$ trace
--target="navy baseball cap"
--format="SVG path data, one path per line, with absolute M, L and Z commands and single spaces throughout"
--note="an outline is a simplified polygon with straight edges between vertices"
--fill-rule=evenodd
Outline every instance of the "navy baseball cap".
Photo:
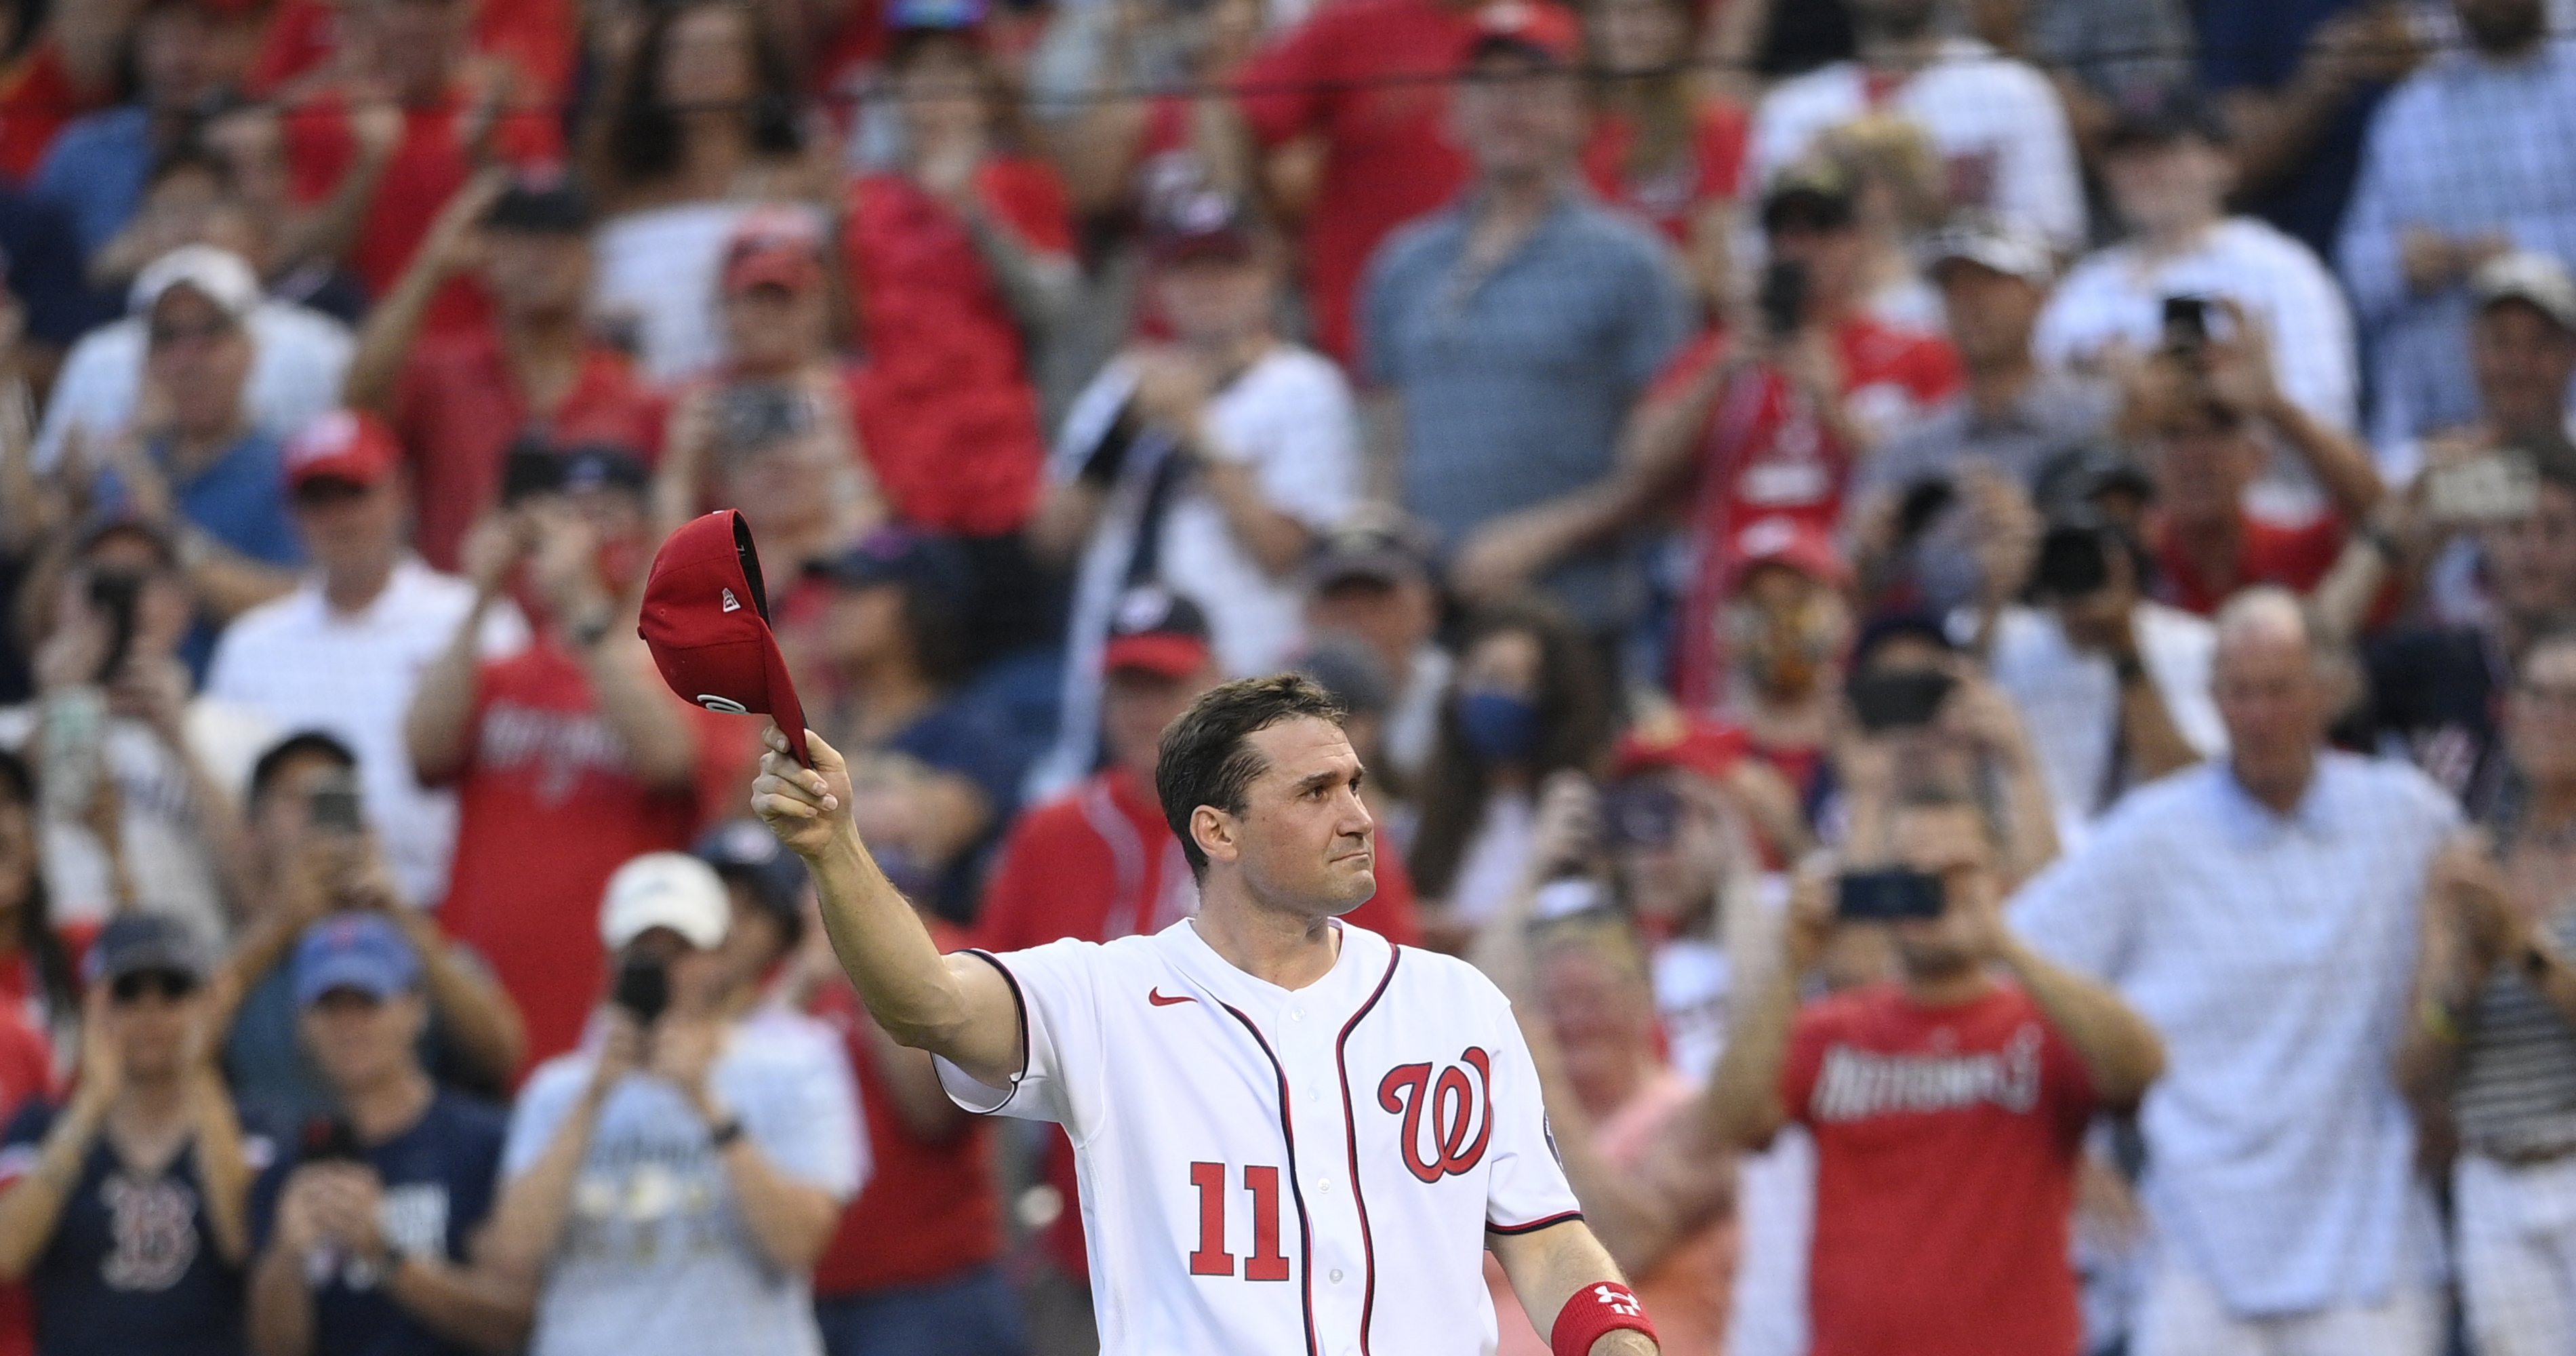
M 928 587 L 952 601 L 961 601 L 970 590 L 970 567 L 958 545 L 948 539 L 895 525 L 877 528 L 840 554 L 809 563 L 805 573 L 842 587 L 856 589 L 886 584 Z
M 1105 674 L 1133 668 L 1175 680 L 1197 673 L 1212 657 L 1211 631 L 1205 613 L 1194 600 L 1158 586 L 1144 585 L 1129 589 L 1116 603 L 1100 666 Z
M 110 920 L 95 937 L 84 964 L 85 978 L 89 984 L 109 983 L 128 974 L 165 971 L 202 981 L 208 972 L 205 951 L 193 930 L 176 918 L 159 914 L 124 914 Z
M 298 1008 L 310 1006 L 335 989 L 353 989 L 379 1001 L 413 990 L 422 974 L 417 954 L 397 926 L 379 914 L 350 912 L 328 917 L 306 930 L 298 946 L 293 967 L 294 1000 Z
M 753 902 L 782 925 L 791 947 L 801 935 L 804 920 L 803 895 L 808 876 L 802 861 L 784 848 L 759 820 L 745 817 L 711 827 L 692 847 L 692 854 L 714 869 L 720 879 L 747 883 Z

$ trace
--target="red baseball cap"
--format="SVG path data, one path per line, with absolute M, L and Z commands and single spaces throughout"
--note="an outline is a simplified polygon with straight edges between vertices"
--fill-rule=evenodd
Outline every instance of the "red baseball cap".
M 1150 584 L 1130 589 L 1117 602 L 1102 654 L 1103 674 L 1126 669 L 1142 670 L 1170 679 L 1186 678 L 1204 669 L 1212 657 L 1211 632 L 1204 612 L 1192 599 Z
M 363 411 L 335 410 L 316 417 L 282 447 L 282 465 L 290 494 L 313 481 L 327 479 L 370 488 L 388 479 L 399 465 L 400 449 L 391 431 L 379 420 Z
M 1461 60 L 1461 65 L 1470 65 L 1487 54 L 1499 51 L 1518 51 L 1556 66 L 1571 67 L 1579 63 L 1582 50 L 1581 28 L 1569 10 L 1548 0 L 1494 0 L 1475 11 L 1475 33 Z
M 1704 716 L 1669 711 L 1642 721 L 1623 734 L 1614 748 L 1611 773 L 1613 779 L 1622 779 L 1649 771 L 1668 768 L 1690 772 L 1714 780 L 1724 777 L 1748 749 L 1748 735 L 1738 727 Z
M 801 292 L 820 285 L 824 280 L 822 231 L 809 213 L 799 208 L 765 205 L 746 214 L 730 234 L 723 257 L 722 284 L 727 297 L 760 285 L 773 285 Z
M 1837 587 L 1849 581 L 1849 568 L 1829 531 L 1813 523 L 1786 517 L 1766 517 L 1745 525 L 1729 545 L 1729 576 L 1740 583 L 1753 567 L 1764 564 L 1780 564 Z
M 638 628 L 667 684 L 679 695 L 708 709 L 735 714 L 768 714 L 775 717 L 799 762 L 810 766 L 804 715 L 770 626 L 761 571 L 750 531 L 740 512 L 727 509 L 697 517 L 676 530 L 657 551 L 646 584 Z

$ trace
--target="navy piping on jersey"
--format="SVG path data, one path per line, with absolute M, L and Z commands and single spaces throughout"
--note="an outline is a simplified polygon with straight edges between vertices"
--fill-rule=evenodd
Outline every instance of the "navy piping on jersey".
M 1032 1053 L 1026 1003 L 1017 980 L 1007 965 L 991 952 L 978 948 L 970 948 L 961 953 L 973 956 L 993 966 L 1003 977 L 1013 1000 L 1018 1027 L 1020 1066 L 1012 1077 L 1004 1100 L 987 1111 L 973 1113 L 981 1115 L 997 1115 L 1015 1099 Z
M 1564 1212 L 1519 1225 L 1505 1226 L 1488 1222 L 1486 1228 L 1489 1233 L 1505 1236 L 1520 1236 L 1540 1231 L 1563 1223 L 1583 1220 L 1583 1213 L 1579 1210 Z
M 1374 1291 L 1374 1263 L 1373 1244 L 1361 1181 L 1361 1171 L 1356 1140 L 1356 1124 L 1347 1071 L 1347 1041 L 1361 1021 L 1370 1014 L 1390 985 L 1402 953 L 1402 946 L 1392 947 L 1389 964 L 1376 989 L 1346 1024 L 1336 1041 L 1336 1057 L 1345 1116 L 1350 1188 L 1359 1219 L 1363 1248 L 1364 1272 L 1364 1295 L 1358 1348 L 1363 1356 L 1370 1356 L 1369 1334 L 1373 1313 Z
M 1215 1000 L 1244 1027 L 1273 1067 L 1279 1091 L 1280 1123 L 1287 1152 L 1286 1168 L 1292 1195 L 1298 1211 L 1301 1241 L 1300 1276 L 1301 1303 L 1309 1356 L 1315 1356 L 1318 1352 L 1312 1298 L 1312 1256 L 1311 1223 L 1303 1198 L 1295 1152 L 1291 1108 L 1291 1088 L 1282 1065 L 1251 1019 L 1234 1006 Z

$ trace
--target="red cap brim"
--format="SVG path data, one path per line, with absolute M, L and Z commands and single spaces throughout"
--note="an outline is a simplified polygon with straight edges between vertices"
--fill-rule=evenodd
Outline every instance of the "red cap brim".
M 1208 643 L 1193 636 L 1171 633 L 1149 633 L 1113 638 L 1103 647 L 1102 672 L 1107 673 L 1123 669 L 1140 669 L 1168 678 L 1183 678 L 1199 672 L 1208 662 L 1212 652 Z

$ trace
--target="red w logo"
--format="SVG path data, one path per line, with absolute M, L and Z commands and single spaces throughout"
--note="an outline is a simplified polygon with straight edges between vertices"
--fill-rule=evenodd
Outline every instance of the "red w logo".
M 1482 1049 L 1470 1047 L 1461 1054 L 1462 1064 L 1442 1068 L 1435 1082 L 1429 1062 L 1397 1066 L 1382 1081 L 1377 1096 L 1384 1111 L 1403 1114 L 1402 1152 L 1409 1170 L 1421 1181 L 1433 1184 L 1445 1175 L 1464 1175 L 1480 1162 L 1490 1139 L 1492 1127 L 1490 1055 Z M 1472 1086 L 1467 1073 L 1470 1067 L 1476 1075 Z

